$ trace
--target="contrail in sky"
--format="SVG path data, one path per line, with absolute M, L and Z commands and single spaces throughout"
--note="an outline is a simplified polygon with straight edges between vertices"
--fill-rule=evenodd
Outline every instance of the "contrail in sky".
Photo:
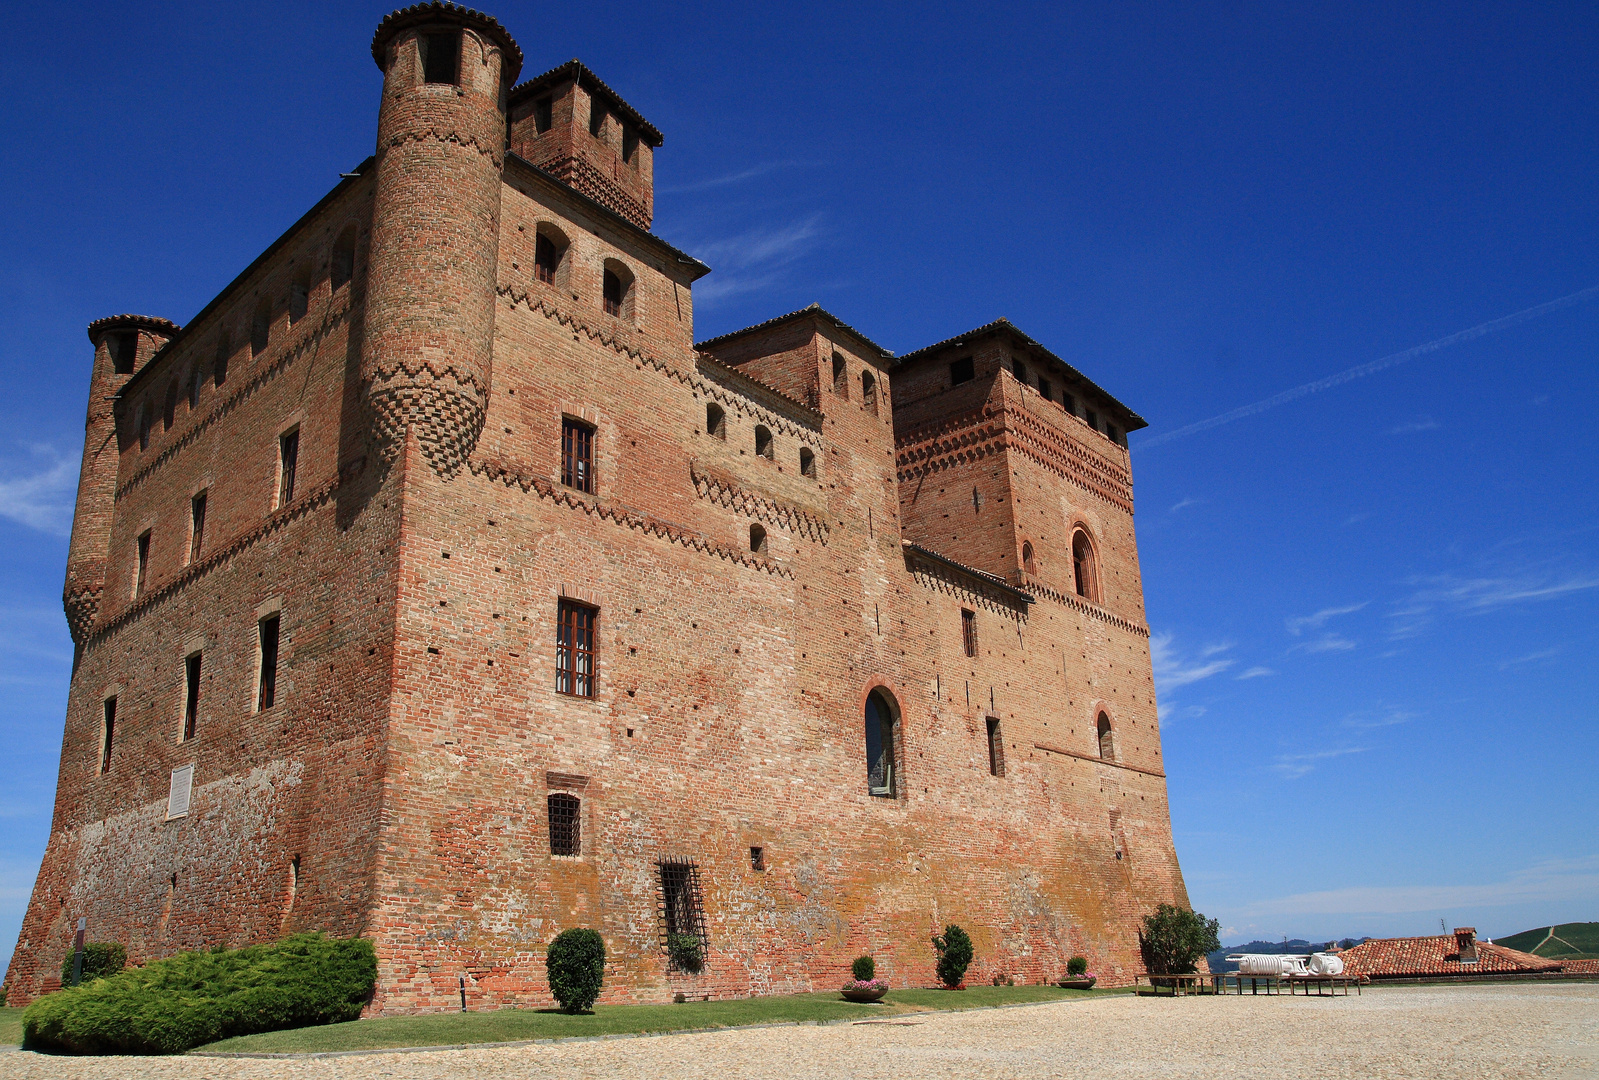
M 1136 449 L 1142 451 L 1240 419 L 1260 413 L 1305 396 L 1325 390 L 1453 345 L 1479 338 L 1558 310 L 1572 306 L 1599 294 L 1599 284 L 1568 295 L 1473 327 L 1284 391 L 1268 398 L 1139 442 Z

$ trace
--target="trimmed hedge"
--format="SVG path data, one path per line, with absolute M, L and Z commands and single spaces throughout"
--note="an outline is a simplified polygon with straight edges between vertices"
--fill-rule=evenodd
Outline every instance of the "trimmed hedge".
M 126 965 L 126 949 L 121 943 L 85 943 L 80 983 L 85 983 L 120 973 Z M 62 963 L 61 980 L 63 987 L 70 987 L 75 951 L 67 954 Z
M 603 941 L 599 933 L 591 929 L 574 928 L 563 931 L 552 942 L 547 951 L 546 964 L 548 979 L 552 993 L 566 1013 L 576 1014 L 588 1011 L 597 999 L 603 983 L 605 956 Z
M 875 959 L 868 955 L 862 955 L 852 962 L 852 975 L 856 982 L 870 982 L 876 977 Z
M 78 1054 L 175 1054 L 222 1038 L 357 1019 L 372 991 L 377 973 L 373 944 L 365 939 L 329 940 L 318 933 L 301 933 L 273 943 L 232 950 L 182 953 L 38 999 L 23 1014 L 24 1048 Z
M 962 983 L 966 971 L 974 957 L 973 945 L 968 933 L 956 924 L 946 925 L 943 937 L 933 937 L 933 943 L 938 955 L 936 970 L 938 977 L 946 986 L 957 987 Z

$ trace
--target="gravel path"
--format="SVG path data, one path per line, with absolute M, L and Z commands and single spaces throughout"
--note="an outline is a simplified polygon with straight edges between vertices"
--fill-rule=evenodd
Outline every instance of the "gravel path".
M 1489 1078 L 1599 1078 L 1599 984 L 1540 984 L 1521 986 L 1380 988 L 1346 998 L 1243 997 L 1163 999 L 1123 997 L 1005 1009 L 918 1015 L 824 1027 L 802 1026 L 520 1047 L 285 1060 L 193 1058 L 59 1058 L 17 1052 L 0 1054 L 0 1078 L 206 1078 L 249 1080 L 284 1077 L 347 1080 L 387 1077 L 433 1080 L 557 1077 L 796 1078 L 813 1076 L 878 1078 L 975 1077 L 1216 1078 L 1256 1075 L 1311 1080 Z

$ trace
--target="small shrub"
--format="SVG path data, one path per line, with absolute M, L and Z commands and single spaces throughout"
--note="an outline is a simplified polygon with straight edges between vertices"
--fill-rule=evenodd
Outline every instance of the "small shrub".
M 326 939 L 319 933 L 302 933 L 277 942 L 233 950 L 222 949 L 182 953 L 38 999 L 23 1014 L 24 1046 L 32 1049 L 78 1054 L 174 1054 L 227 1037 L 357 1019 L 370 995 L 378 972 L 371 941 Z
M 1081 977 L 1087 972 L 1087 959 L 1081 956 L 1075 956 L 1068 959 L 1067 970 L 1067 974 L 1072 977 Z
M 668 936 L 667 946 L 669 957 L 676 966 L 691 973 L 699 973 L 704 967 L 703 945 L 698 936 L 690 934 L 672 934 Z
M 589 1011 L 597 998 L 603 984 L 605 953 L 602 937 L 596 930 L 575 928 L 563 931 L 552 942 L 547 950 L 546 965 L 550 989 L 565 1013 L 575 1014 Z
M 126 962 L 126 949 L 121 943 L 85 943 L 81 973 L 81 984 L 122 972 Z M 75 952 L 69 952 L 63 960 L 61 972 L 62 987 L 70 987 Z
M 1219 949 L 1219 919 L 1206 920 L 1202 914 L 1161 903 L 1156 911 L 1144 917 L 1140 934 L 1140 945 L 1148 971 L 1152 974 L 1189 974 L 1195 972 L 1198 959 L 1208 953 Z
M 871 982 L 875 977 L 875 961 L 871 956 L 863 955 L 853 960 L 851 969 L 853 978 L 857 982 Z
M 961 983 L 974 955 L 972 943 L 968 934 L 956 924 L 946 925 L 943 936 L 932 938 L 933 944 L 938 953 L 936 971 L 939 978 L 946 986 L 955 987 Z
M 680 1004 L 686 1002 L 686 995 L 680 991 L 674 994 L 672 1002 Z

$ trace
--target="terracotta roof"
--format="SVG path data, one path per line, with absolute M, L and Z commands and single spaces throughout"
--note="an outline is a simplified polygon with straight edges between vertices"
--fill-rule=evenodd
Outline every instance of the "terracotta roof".
M 774 317 L 759 323 L 700 342 L 695 347 L 701 349 L 736 338 L 755 331 L 767 329 L 809 315 L 816 316 L 829 322 L 839 329 L 846 332 L 879 353 L 885 359 L 894 360 L 894 353 L 882 347 L 851 326 L 813 302 L 805 308 Z
M 1559 958 L 1558 960 L 1562 973 L 1571 974 L 1599 974 L 1599 959 L 1584 959 L 1578 960 Z
M 598 90 L 608 103 L 636 126 L 647 144 L 654 148 L 662 145 L 663 137 L 659 130 L 578 59 L 575 58 L 512 88 L 508 99 L 513 102 L 532 95 L 557 83 L 572 79 L 590 91 Z
M 1003 331 L 1008 331 L 1018 337 L 1030 348 L 1062 365 L 1071 377 L 1075 377 L 1117 409 L 1124 413 L 1124 426 L 1130 431 L 1149 426 L 1145 420 L 1073 366 L 1018 328 L 1006 318 L 1002 317 L 974 329 L 911 352 L 897 358 L 900 366 L 926 355 L 950 346 L 959 345 L 973 338 Z
M 437 23 L 469 27 L 497 42 L 504 52 L 503 77 L 513 83 L 521 69 L 524 59 L 521 48 L 495 17 L 443 0 L 433 0 L 393 11 L 384 18 L 375 32 L 372 44 L 372 56 L 380 68 L 384 68 L 385 48 L 390 38 L 401 30 L 422 24 Z
M 1558 972 L 1563 967 L 1560 962 L 1496 945 L 1476 942 L 1478 960 L 1474 963 L 1461 963 L 1456 935 L 1445 936 L 1371 940 L 1340 953 L 1347 972 L 1375 979 L 1502 974 L 1524 974 Z
M 119 314 L 98 319 L 88 324 L 87 332 L 91 342 L 98 344 L 99 336 L 110 330 L 121 329 L 146 330 L 158 335 L 170 338 L 178 333 L 180 328 L 177 324 L 165 318 L 133 314 Z

